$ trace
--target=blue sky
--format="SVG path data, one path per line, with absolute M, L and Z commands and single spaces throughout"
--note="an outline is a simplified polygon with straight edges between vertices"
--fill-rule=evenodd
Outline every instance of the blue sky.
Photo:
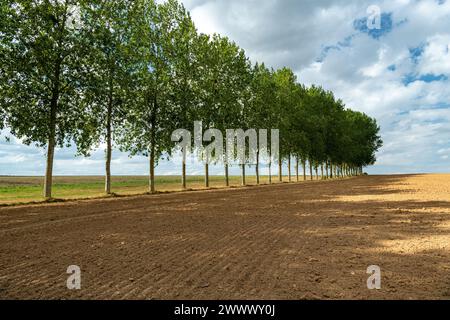
M 190 11 L 199 31 L 212 34 L 216 32 L 228 36 L 245 49 L 252 61 L 259 61 L 275 68 L 289 66 L 297 74 L 299 81 L 308 85 L 317 84 L 331 90 L 351 108 L 365 112 L 379 121 L 384 144 L 377 156 L 378 163 L 366 171 L 375 173 L 449 172 L 450 165 L 450 1 L 438 0 L 341 1 L 335 0 L 311 1 L 285 0 L 184 0 L 184 4 Z M 45 168 L 44 151 L 33 147 L 24 146 L 16 138 L 7 143 L 3 137 L 0 142 L 0 175 L 42 175 Z M 74 147 L 56 151 L 55 174 L 103 174 L 103 150 L 98 150 L 88 159 L 74 157 Z M 148 160 L 141 157 L 129 158 L 126 154 L 115 152 L 113 163 L 113 174 L 148 174 Z M 372 5 L 380 6 L 381 12 L 381 30 L 367 28 L 367 8 Z M 169 162 L 163 161 L 157 169 L 157 174 L 176 174 L 180 172 L 179 157 Z M 197 163 L 189 163 L 189 174 L 202 173 L 202 167 Z M 212 168 L 212 173 L 222 173 L 222 168 Z

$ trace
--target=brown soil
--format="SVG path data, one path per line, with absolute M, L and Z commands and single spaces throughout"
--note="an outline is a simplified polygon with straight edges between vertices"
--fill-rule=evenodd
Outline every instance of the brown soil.
M 383 299 L 391 298 L 408 299 L 450 299 L 450 175 L 411 175 L 406 176 L 372 176 L 336 181 L 297 183 L 236 189 L 181 193 L 6 208 L 0 208 L 0 298 L 13 299 L 19 298 L 146 299 Z M 80 265 L 82 290 L 72 291 L 66 288 L 66 270 L 69 265 Z M 380 265 L 382 274 L 382 290 L 367 290 L 368 265 Z

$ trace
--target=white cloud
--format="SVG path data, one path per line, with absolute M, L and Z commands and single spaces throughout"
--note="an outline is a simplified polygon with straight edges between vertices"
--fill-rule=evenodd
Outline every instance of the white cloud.
M 427 46 L 425 47 L 423 55 L 418 68 L 422 74 L 441 74 L 450 75 L 450 34 L 438 34 L 427 39 Z

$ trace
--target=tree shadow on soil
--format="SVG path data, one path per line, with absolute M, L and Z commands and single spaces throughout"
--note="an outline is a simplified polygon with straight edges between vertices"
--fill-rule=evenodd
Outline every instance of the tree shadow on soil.
M 308 217 L 316 221 L 308 221 L 310 227 L 303 230 L 303 243 L 298 250 L 294 249 L 299 256 L 310 255 L 314 261 L 313 266 L 307 261 L 306 266 L 294 264 L 298 271 L 305 272 L 305 268 L 316 275 L 316 286 L 312 286 L 309 298 L 314 297 L 324 298 L 403 299 L 450 299 L 450 201 L 440 201 L 395 200 L 397 195 L 407 199 L 407 194 L 415 192 L 404 179 L 413 175 L 406 176 L 382 176 L 342 181 L 342 188 L 329 190 L 325 187 L 312 200 L 316 213 L 315 217 Z M 381 268 L 382 278 L 382 290 L 367 290 L 366 281 L 369 276 L 366 272 L 369 265 L 376 265 Z M 393 187 L 401 185 L 402 189 Z

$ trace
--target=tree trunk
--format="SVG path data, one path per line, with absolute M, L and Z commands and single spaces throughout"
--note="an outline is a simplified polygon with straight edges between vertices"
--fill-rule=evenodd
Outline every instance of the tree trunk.
M 227 164 L 226 163 L 224 167 L 225 171 L 225 178 L 226 186 L 229 187 L 229 165 Z
M 245 168 L 245 164 L 241 164 L 241 185 L 244 186 L 246 185 L 246 177 Z
M 319 180 L 318 165 L 316 164 L 314 168 L 315 168 L 316 180 Z
M 106 138 L 107 142 L 106 153 L 106 165 L 105 172 L 106 170 L 105 181 L 105 193 L 109 195 L 111 192 L 111 170 L 112 148 L 112 105 L 113 101 L 112 94 L 112 87 L 110 84 L 110 91 L 108 104 L 107 108 L 106 131 Z
M 310 174 L 310 180 L 313 180 L 313 166 L 311 161 L 309 159 Z
M 150 167 L 149 186 L 149 192 L 151 193 L 155 193 L 155 148 L 152 144 L 150 154 Z
M 303 174 L 303 178 L 305 182 L 307 180 L 306 173 L 306 160 L 302 160 Z
M 279 182 L 280 182 L 284 181 L 282 179 L 282 160 L 280 155 L 279 159 L 278 164 L 279 169 L 278 167 L 279 171 L 278 169 L 278 178 Z
M 296 181 L 299 182 L 299 161 L 297 156 L 296 159 Z
M 256 182 L 258 186 L 260 184 L 259 167 L 259 149 L 256 154 L 256 164 L 255 168 L 256 178 Z
M 291 155 L 289 155 L 288 162 L 288 181 L 291 182 Z
M 44 184 L 44 196 L 47 200 L 52 198 L 53 174 L 53 169 L 54 157 L 56 141 L 56 124 L 58 104 L 60 92 L 60 79 L 61 67 L 62 59 L 55 64 L 55 76 L 52 91 L 52 97 L 50 103 L 50 109 L 49 130 L 47 155 L 46 172 Z
M 329 177 L 328 161 L 326 162 L 325 163 L 326 177 L 327 180 Z
M 50 105 L 51 106 L 49 127 L 48 146 L 47 155 L 46 172 L 44 186 L 44 196 L 47 200 L 52 198 L 53 173 L 54 153 L 56 141 L 56 119 L 58 103 L 59 95 L 59 67 L 57 67 L 57 76 L 58 74 L 57 82 L 53 91 L 52 98 Z
M 268 174 L 269 174 L 268 178 L 269 184 L 272 184 L 272 169 L 271 171 L 272 167 L 272 162 L 269 162 L 268 171 L 269 171 Z
M 209 164 L 207 163 L 205 163 L 205 187 L 208 188 L 209 188 Z
M 155 166 L 156 148 L 155 150 L 156 142 L 155 131 L 157 120 L 158 102 L 157 98 L 157 94 L 155 94 L 154 96 L 153 94 L 152 110 L 150 118 L 151 129 L 150 134 L 150 142 L 151 146 L 150 153 L 150 193 L 155 193 Z
M 324 167 L 322 162 L 321 165 L 321 179 L 324 180 Z
M 53 167 L 54 155 L 55 143 L 55 139 L 54 134 L 50 133 L 48 144 L 47 158 L 46 171 L 45 181 L 44 188 L 44 195 L 46 199 L 51 199 L 52 197 L 52 187 Z
M 182 170 L 182 189 L 185 190 L 186 190 L 187 186 L 186 175 L 186 155 L 183 149 L 183 153 Z

